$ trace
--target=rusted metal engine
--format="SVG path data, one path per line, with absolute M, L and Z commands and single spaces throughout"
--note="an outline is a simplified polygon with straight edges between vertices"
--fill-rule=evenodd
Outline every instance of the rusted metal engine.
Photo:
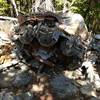
M 59 68 L 64 69 L 62 68 L 67 68 L 68 65 L 74 63 L 76 64 L 83 59 L 84 55 L 86 51 L 87 47 L 81 40 L 78 36 L 76 36 L 70 35 L 65 32 L 57 27 L 57 24 L 61 23 L 61 18 L 56 15 L 56 14 L 50 12 L 47 12 L 43 13 L 35 14 L 33 15 L 24 17 L 23 15 L 19 17 L 19 21 L 20 25 L 17 27 L 15 27 L 15 33 L 12 37 L 12 40 L 15 42 L 18 56 L 20 59 L 25 61 L 25 63 L 26 63 L 34 69 L 34 68 L 38 70 L 40 72 L 43 67 L 44 66 L 48 66 L 52 68 L 56 68 L 55 67 L 59 69 Z M 36 63 L 38 63 L 38 67 L 37 65 Z M 42 67 L 39 66 L 43 65 L 42 66 Z

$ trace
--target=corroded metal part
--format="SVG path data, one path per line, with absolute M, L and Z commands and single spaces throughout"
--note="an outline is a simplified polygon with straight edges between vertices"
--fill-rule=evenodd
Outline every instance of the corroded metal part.
M 89 39 L 85 40 L 81 38 L 78 34 L 73 35 L 65 32 L 65 31 L 58 27 L 60 23 L 64 23 L 59 21 L 61 21 L 59 15 L 57 18 L 57 15 L 51 12 L 43 12 L 41 13 L 37 13 L 33 15 L 29 16 L 24 16 L 23 14 L 22 19 L 23 19 L 22 23 L 20 23 L 18 28 L 17 29 L 16 34 L 14 35 L 16 39 L 15 40 L 16 47 L 18 48 L 18 52 L 20 52 L 21 58 L 21 59 L 25 59 L 27 63 L 33 62 L 31 61 L 33 60 L 37 60 L 38 62 L 47 66 L 55 67 L 58 66 L 63 66 L 69 64 L 70 61 L 68 59 L 71 58 L 71 60 L 74 59 L 74 60 L 77 59 L 82 61 L 87 50 L 92 48 L 91 47 L 90 44 L 91 40 L 88 40 L 92 37 L 89 35 L 88 36 Z M 66 23 L 68 24 L 67 21 Z M 67 59 L 68 61 L 67 63 Z
M 79 39 L 74 36 L 73 38 L 73 36 L 71 37 L 72 36 L 69 37 L 65 40 L 61 42 L 61 50 L 64 55 L 69 56 L 75 56 L 81 59 L 82 59 L 82 58 L 84 54 L 86 49 L 85 50 L 85 46 L 80 39 Z

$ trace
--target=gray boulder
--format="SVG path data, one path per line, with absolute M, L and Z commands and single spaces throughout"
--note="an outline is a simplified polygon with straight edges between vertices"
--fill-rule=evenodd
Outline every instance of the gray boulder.
M 31 82 L 32 82 L 32 75 L 30 73 L 26 72 L 20 72 L 22 73 L 17 73 L 15 76 L 14 80 L 13 81 L 13 85 L 16 87 L 26 86 L 27 85 Z
M 78 88 L 74 85 L 74 82 L 71 79 L 67 78 L 65 76 L 62 75 L 57 76 L 51 80 L 51 86 L 55 94 L 56 94 L 57 97 L 61 98 L 62 100 L 63 98 L 65 99 L 66 98 L 67 100 L 73 100 L 73 98 L 76 98 L 77 96 L 76 95 L 78 95 Z M 75 100 L 75 99 L 74 100 Z

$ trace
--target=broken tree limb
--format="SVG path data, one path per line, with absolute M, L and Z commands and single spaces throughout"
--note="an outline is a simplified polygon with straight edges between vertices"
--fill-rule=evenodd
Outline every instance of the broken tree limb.
M 7 20 L 18 21 L 17 18 L 5 16 L 0 16 L 0 20 Z

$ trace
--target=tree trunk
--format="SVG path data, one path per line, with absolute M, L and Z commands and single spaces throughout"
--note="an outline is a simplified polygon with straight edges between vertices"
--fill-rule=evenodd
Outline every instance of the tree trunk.
M 16 15 L 17 16 L 18 16 L 18 12 L 17 7 L 15 1 L 16 0 L 10 0 L 11 3 L 15 11 Z

